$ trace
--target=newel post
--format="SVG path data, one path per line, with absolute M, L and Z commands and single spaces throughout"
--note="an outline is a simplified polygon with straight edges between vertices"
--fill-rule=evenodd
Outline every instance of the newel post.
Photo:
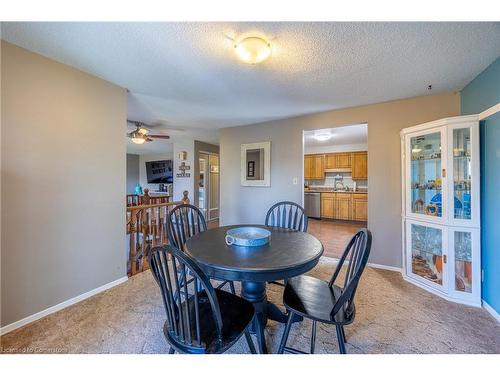
M 149 190 L 150 189 L 146 188 L 144 190 L 144 195 L 142 196 L 142 200 L 141 204 L 144 205 L 149 205 L 151 203 L 150 200 Z
M 184 191 L 183 192 L 183 196 L 182 200 L 183 204 L 189 204 L 190 202 L 190 200 L 188 196 L 188 191 L 186 190 Z

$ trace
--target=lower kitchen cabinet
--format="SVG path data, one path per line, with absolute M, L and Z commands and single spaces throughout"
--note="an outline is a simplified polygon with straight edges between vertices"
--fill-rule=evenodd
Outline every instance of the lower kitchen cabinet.
M 324 218 L 329 218 L 333 219 L 334 217 L 334 198 L 332 197 L 327 197 L 323 198 L 324 193 L 323 195 L 322 193 L 321 206 L 321 217 Z
M 367 194 L 327 192 L 321 194 L 321 218 L 343 220 L 367 221 Z
M 367 221 L 368 217 L 367 213 L 368 209 L 368 202 L 367 195 L 365 194 L 353 194 L 352 197 L 352 220 L 359 221 Z
M 334 218 L 341 220 L 351 220 L 351 194 L 347 193 L 336 193 L 336 196 L 334 200 Z

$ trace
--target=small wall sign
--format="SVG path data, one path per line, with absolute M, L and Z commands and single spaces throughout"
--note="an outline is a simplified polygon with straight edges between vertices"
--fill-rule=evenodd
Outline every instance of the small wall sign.
M 190 173 L 186 173 L 187 170 L 190 170 L 190 166 L 186 165 L 183 161 L 179 167 L 179 170 L 180 172 L 176 174 L 176 177 L 182 178 L 185 177 L 190 177 Z

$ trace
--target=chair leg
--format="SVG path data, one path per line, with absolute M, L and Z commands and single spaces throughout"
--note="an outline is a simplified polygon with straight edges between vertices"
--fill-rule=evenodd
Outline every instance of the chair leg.
M 342 332 L 342 327 L 338 325 L 336 325 L 337 339 L 338 339 L 339 349 L 341 354 L 346 354 L 344 338 Z
M 316 325 L 317 323 L 314 319 L 312 322 L 312 327 L 311 344 L 311 354 L 314 354 L 315 349 L 316 333 Z
M 170 354 L 174 354 L 175 352 L 175 350 L 171 347 L 170 346 L 169 353 Z
M 343 334 L 344 343 L 348 343 L 347 342 L 345 331 L 343 326 L 341 326 L 342 336 Z
M 229 281 L 229 283 L 230 289 L 232 294 L 236 295 L 234 283 L 233 281 Z
M 254 344 L 247 328 L 244 332 L 247 343 L 252 354 L 257 354 Z
M 290 311 L 288 317 L 287 321 L 283 335 L 278 352 L 278 354 L 283 354 L 284 350 L 290 331 L 293 320 L 294 314 L 292 311 Z

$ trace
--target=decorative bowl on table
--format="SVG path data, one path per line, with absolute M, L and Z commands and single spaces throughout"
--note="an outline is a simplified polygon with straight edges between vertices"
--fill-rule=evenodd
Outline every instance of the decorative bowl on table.
M 269 230 L 263 228 L 257 227 L 245 226 L 247 227 L 240 227 L 229 229 L 226 233 L 225 240 L 227 245 L 231 246 L 232 245 L 249 247 L 253 247 L 262 246 L 268 243 L 270 239 L 271 233 Z

